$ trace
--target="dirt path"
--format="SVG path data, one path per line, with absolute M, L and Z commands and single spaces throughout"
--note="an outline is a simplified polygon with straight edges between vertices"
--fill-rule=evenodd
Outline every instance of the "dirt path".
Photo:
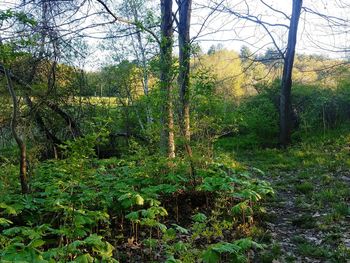
M 298 217 L 303 218 L 303 212 L 296 205 L 296 200 L 300 194 L 293 190 L 291 186 L 286 186 L 286 190 L 281 187 L 280 186 L 274 201 L 267 205 L 268 213 L 271 213 L 273 220 L 270 222 L 266 223 L 267 229 L 271 232 L 272 240 L 280 246 L 281 252 L 281 256 L 280 260 L 284 261 L 305 262 L 321 262 L 321 261 L 298 255 L 297 245 L 294 241 L 296 237 L 302 237 L 312 242 L 314 241 L 318 243 L 322 234 L 323 233 L 312 228 L 313 229 L 306 229 L 301 227 L 301 225 L 296 224 L 296 220 Z M 281 183 L 279 179 L 270 182 L 274 185 L 278 185 Z
M 350 221 L 348 192 L 345 192 L 346 197 L 342 199 L 342 194 L 337 198 L 338 191 L 337 186 L 342 190 L 350 182 L 343 179 L 348 177 L 340 176 L 333 174 L 329 175 L 331 183 L 327 184 L 322 183 L 322 178 L 318 178 L 310 175 L 308 178 L 300 179 L 310 171 L 302 171 L 295 172 L 285 172 L 277 171 L 278 176 L 273 177 L 269 180 L 276 190 L 276 196 L 271 200 L 266 203 L 267 213 L 271 217 L 266 223 L 265 227 L 271 235 L 271 240 L 274 248 L 270 248 L 272 255 L 270 259 L 274 258 L 272 262 L 350 262 Z

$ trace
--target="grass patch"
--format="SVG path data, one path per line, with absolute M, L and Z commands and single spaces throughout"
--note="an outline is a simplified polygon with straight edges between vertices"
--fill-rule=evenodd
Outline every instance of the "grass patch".
M 318 259 L 327 258 L 329 255 L 329 251 L 325 250 L 324 247 L 317 246 L 314 244 L 306 241 L 298 244 L 297 243 L 297 248 L 299 253 L 304 256 L 315 258 L 320 258 Z
M 294 219 L 293 218 L 292 224 L 300 228 L 308 229 L 315 228 L 316 226 L 316 222 L 315 218 L 314 218 L 309 214 L 304 214 L 300 216 L 299 216 Z
M 334 213 L 339 214 L 341 216 L 345 217 L 350 215 L 350 208 L 349 204 L 345 202 L 341 202 L 341 203 L 335 205 L 334 209 Z
M 259 258 L 259 262 L 266 263 L 270 263 L 274 261 L 274 260 L 278 260 L 282 255 L 282 250 L 280 245 L 276 243 L 274 243 L 270 245 L 268 249 L 261 254 Z
M 298 236 L 298 237 L 293 238 L 293 242 L 296 244 L 298 253 L 303 256 L 313 258 L 327 262 L 342 263 L 347 263 L 350 256 L 350 250 L 343 245 L 342 244 L 334 246 L 334 242 L 332 245 L 335 247 L 327 247 L 323 245 L 317 245 L 309 241 L 302 237 Z
M 319 191 L 316 195 L 315 197 L 316 199 L 321 201 L 324 204 L 335 202 L 339 200 L 339 195 L 337 190 L 332 188 L 331 189 L 327 189 Z
M 312 183 L 308 182 L 304 182 L 300 184 L 297 184 L 295 187 L 298 192 L 305 194 L 307 194 L 313 191 L 314 189 L 314 187 Z

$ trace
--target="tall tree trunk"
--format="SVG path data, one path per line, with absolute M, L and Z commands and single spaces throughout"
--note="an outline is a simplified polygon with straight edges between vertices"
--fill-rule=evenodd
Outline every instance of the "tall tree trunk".
M 161 137 L 161 151 L 165 154 L 170 158 L 175 158 L 174 124 L 173 108 L 172 99 L 172 47 L 173 43 L 172 10 L 172 0 L 161 0 L 161 31 L 162 37 L 160 45 L 160 85 L 162 97 L 164 100 L 162 112 L 161 117 L 161 122 L 163 126 Z
M 280 144 L 285 148 L 291 141 L 291 134 L 292 110 L 291 99 L 292 77 L 293 63 L 294 65 L 295 50 L 297 39 L 297 33 L 299 21 L 300 16 L 302 7 L 302 0 L 293 0 L 292 16 L 291 17 L 289 31 L 288 39 L 287 52 L 284 61 L 283 73 L 282 78 L 280 100 Z
M 192 149 L 190 143 L 191 136 L 190 129 L 190 74 L 190 58 L 191 54 L 190 37 L 190 30 L 191 12 L 192 0 L 179 0 L 179 21 L 178 28 L 179 36 L 178 34 L 179 50 L 179 74 L 178 78 L 179 88 L 179 94 L 181 106 L 180 111 L 180 126 L 181 132 L 184 137 L 185 144 L 185 149 L 188 155 L 190 162 L 190 172 L 195 182 L 195 173 L 194 164 L 192 158 Z
M 179 77 L 178 77 L 180 97 L 181 106 L 180 115 L 181 128 L 187 144 L 189 144 L 190 140 L 190 109 L 189 97 L 190 95 L 189 90 L 190 56 L 191 52 L 190 47 L 190 36 L 189 31 L 190 27 L 191 11 L 192 0 L 179 0 L 179 23 L 178 28 L 179 34 L 178 38 L 179 44 Z
M 18 108 L 18 104 L 17 99 L 14 88 L 12 84 L 12 81 L 9 75 L 8 70 L 4 67 L 4 71 L 6 78 L 9 92 L 11 96 L 13 103 L 13 110 L 11 122 L 11 131 L 20 151 L 20 179 L 22 194 L 25 194 L 29 192 L 27 173 L 27 163 L 26 150 L 26 146 L 23 140 L 21 139 L 16 130 L 17 126 Z

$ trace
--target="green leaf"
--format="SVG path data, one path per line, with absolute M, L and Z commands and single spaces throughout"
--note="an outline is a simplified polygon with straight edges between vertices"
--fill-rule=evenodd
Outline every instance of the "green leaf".
M 99 249 L 98 252 L 102 257 L 102 258 L 109 259 L 113 256 L 113 251 L 115 248 L 108 242 L 104 242 L 104 244 L 103 249 Z
M 173 254 L 172 256 L 168 257 L 165 262 L 166 263 L 181 263 L 181 261 L 174 258 Z
M 34 248 L 40 247 L 44 245 L 45 243 L 45 241 L 40 239 L 35 239 L 37 240 L 32 240 L 34 241 L 30 242 L 28 246 Z
M 180 233 L 184 234 L 188 234 L 189 232 L 187 229 L 180 226 L 176 224 L 171 224 L 175 227 L 176 231 L 178 231 Z
M 135 221 L 139 219 L 139 212 L 137 211 L 133 211 L 135 212 L 132 212 L 126 215 L 125 218 L 126 218 L 132 221 Z
M 16 210 L 12 207 L 8 205 L 7 205 L 4 203 L 0 203 L 0 208 L 5 209 L 5 213 L 11 215 L 17 215 L 17 214 Z
M 89 254 L 87 253 L 82 255 L 81 255 L 76 258 L 73 262 L 80 263 L 92 263 L 94 262 L 94 258 Z
M 187 248 L 186 243 L 185 243 L 181 241 L 180 241 L 176 243 L 175 242 L 174 247 L 175 251 L 180 253 L 183 252 L 187 251 Z
M 193 214 L 192 219 L 196 222 L 203 223 L 207 220 L 207 216 L 205 214 L 201 213 L 198 213 L 194 215 Z
M 3 226 L 10 226 L 8 225 L 13 224 L 13 222 L 4 218 L 0 218 L 0 225 Z
M 208 249 L 202 254 L 202 258 L 203 262 L 208 263 L 215 263 L 219 262 L 220 258 L 219 252 L 218 254 L 217 252 L 212 250 L 213 249 Z
M 118 198 L 118 201 L 122 201 L 126 199 L 129 199 L 131 197 L 131 193 L 127 193 L 122 195 Z
M 138 205 L 143 205 L 144 203 L 144 199 L 138 194 L 136 195 L 135 196 L 135 203 Z
M 247 251 L 247 250 L 252 248 L 253 247 L 260 249 L 263 249 L 263 245 L 260 244 L 254 241 L 253 241 L 249 238 L 243 238 L 245 239 L 241 239 L 234 242 L 234 244 L 238 245 L 243 251 Z
M 157 225 L 157 226 L 164 234 L 166 232 L 167 228 L 164 224 L 158 222 Z
M 144 245 L 148 247 L 155 248 L 157 246 L 158 242 L 158 241 L 157 239 L 149 238 L 144 240 L 143 241 Z
M 241 249 L 241 247 L 237 245 L 232 243 L 223 242 L 221 243 L 215 244 L 211 249 L 219 253 L 219 254 L 226 253 L 233 254 L 237 254 Z
M 166 230 L 163 236 L 163 240 L 168 241 L 174 240 L 176 237 L 176 233 L 175 229 L 171 228 L 170 228 Z
M 249 201 L 247 200 L 242 202 L 241 202 L 232 207 L 232 209 L 231 210 L 234 215 L 239 215 L 243 213 L 245 213 L 246 216 L 251 215 L 253 212 L 252 208 L 249 205 Z
M 92 234 L 88 237 L 84 239 L 86 240 L 84 240 L 87 244 L 92 245 L 100 245 L 102 242 L 102 237 L 97 235 L 98 234 Z

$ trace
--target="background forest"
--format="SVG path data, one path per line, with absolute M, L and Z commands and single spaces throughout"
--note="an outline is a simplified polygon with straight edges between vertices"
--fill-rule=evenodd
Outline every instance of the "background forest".
M 109 0 L 11 0 L 0 3 L 0 262 L 275 262 L 347 262 L 350 258 L 350 187 L 349 131 L 350 125 L 349 4 L 339 0 L 328 4 L 315 1 L 289 0 L 287 4 L 261 0 L 255 1 L 129 0 L 125 1 Z

